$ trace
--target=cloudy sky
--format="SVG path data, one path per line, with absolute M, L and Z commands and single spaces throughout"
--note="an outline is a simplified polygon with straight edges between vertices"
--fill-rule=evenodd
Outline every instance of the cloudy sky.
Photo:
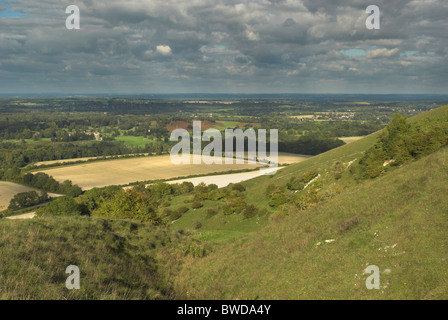
M 0 2 L 0 93 L 45 93 L 49 92 L 74 93 L 441 93 L 448 94 L 448 1 L 444 0 L 257 0 L 102 0 L 15 0 Z M 367 30 L 365 23 L 368 15 L 365 8 L 370 5 L 377 5 L 381 11 L 380 30 Z M 81 26 L 79 30 L 68 30 L 65 25 L 68 15 L 64 12 L 69 5 L 79 6 Z

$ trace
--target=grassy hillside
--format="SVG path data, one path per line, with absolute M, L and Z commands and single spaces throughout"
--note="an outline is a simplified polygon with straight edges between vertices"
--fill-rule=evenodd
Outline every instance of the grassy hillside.
M 251 233 L 236 233 L 249 230 L 246 225 L 243 231 L 235 222 L 231 231 L 239 239 L 223 244 L 212 254 L 201 260 L 193 259 L 185 265 L 176 282 L 178 292 L 188 292 L 188 298 L 239 299 L 333 299 L 416 299 L 433 298 L 446 299 L 448 295 L 448 241 L 446 237 L 448 208 L 448 188 L 446 184 L 448 176 L 448 148 L 444 147 L 431 155 L 404 164 L 397 168 L 388 167 L 377 179 L 360 180 L 349 170 L 377 140 L 379 133 L 375 133 L 361 140 L 330 151 L 298 164 L 290 166 L 280 171 L 274 176 L 261 177 L 245 183 L 247 201 L 263 207 L 269 207 L 265 191 L 270 184 L 285 186 L 292 177 L 297 177 L 313 169 L 320 174 L 319 192 L 329 196 L 305 210 L 294 210 L 288 215 L 277 214 L 256 218 L 266 221 L 260 224 L 255 218 L 245 222 L 240 216 L 240 221 L 243 225 L 259 223 L 259 231 Z M 447 123 L 448 115 L 448 106 L 411 118 L 410 122 L 423 130 Z M 377 265 L 381 271 L 381 290 L 367 290 L 365 284 L 367 276 L 364 271 L 368 265 Z M 334 165 L 339 162 L 345 170 L 340 177 L 334 178 Z M 194 220 L 186 215 L 175 223 L 185 225 L 185 220 Z M 207 221 L 202 228 L 213 228 Z M 202 230 L 205 235 L 214 231 Z M 271 213 L 279 209 L 270 208 Z
M 189 292 L 189 298 L 237 299 L 341 299 L 422 299 L 429 298 L 446 299 L 448 295 L 448 241 L 446 234 L 448 227 L 448 199 L 444 195 L 448 194 L 448 147 L 436 153 L 375 180 L 365 182 L 342 193 L 323 204 L 273 222 L 260 231 L 240 240 L 225 245 L 204 259 L 189 261 L 179 274 L 176 289 L 180 292 Z M 366 290 L 365 283 L 367 276 L 362 273 L 368 265 L 377 265 L 382 272 L 381 281 L 381 290 Z M 329 244 L 324 241 L 335 239 Z
M 168 273 L 177 266 L 177 256 L 184 253 L 192 244 L 179 234 L 144 224 L 133 222 L 82 217 L 73 218 L 63 217 L 55 218 L 47 217 L 24 221 L 0 220 L 0 299 L 169 299 L 175 296 L 171 285 L 166 279 Z M 67 290 L 65 283 L 68 276 L 65 271 L 69 265 L 79 266 L 81 277 L 80 290 Z
M 0 298 L 54 299 L 168 299 L 172 298 L 211 299 L 448 299 L 448 240 L 446 236 L 448 225 L 448 145 L 448 106 L 409 119 L 413 140 L 401 133 L 391 137 L 378 132 L 357 141 L 280 170 L 274 176 L 264 176 L 224 189 L 211 189 L 205 186 L 181 193 L 168 193 L 155 202 L 153 213 L 161 216 L 164 223 L 157 227 L 134 221 L 104 218 L 112 207 L 122 213 L 124 209 L 122 198 L 115 196 L 90 217 L 54 217 L 44 215 L 30 221 L 0 221 Z M 409 142 L 412 147 L 423 145 L 428 132 L 437 126 L 440 139 L 423 153 L 403 159 L 397 166 L 382 150 L 382 138 L 394 155 Z M 157 184 L 149 188 L 140 187 L 128 192 L 142 197 L 126 198 L 123 191 L 118 192 L 129 205 L 127 219 L 137 219 L 134 208 L 138 199 L 153 199 L 157 190 L 163 195 L 166 186 Z M 65 268 L 72 264 L 80 266 L 82 290 L 69 292 L 65 287 Z M 364 268 L 375 264 L 381 271 L 381 290 L 366 290 Z M 358 174 L 367 164 L 360 163 L 366 154 L 379 155 L 376 165 L 382 169 L 374 179 Z M 253 216 L 245 212 L 252 205 L 256 207 Z M 234 206 L 244 209 L 229 213 L 228 208 Z M 75 199 L 82 202 L 86 194 Z M 183 207 L 182 214 L 175 215 Z

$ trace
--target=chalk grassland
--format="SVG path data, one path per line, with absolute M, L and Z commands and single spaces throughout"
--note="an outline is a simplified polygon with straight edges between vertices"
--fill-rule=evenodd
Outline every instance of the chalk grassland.
M 224 172 L 232 170 L 255 169 L 261 164 L 216 164 L 208 165 L 204 164 L 198 165 L 183 165 L 185 164 L 175 165 L 172 163 L 169 155 L 148 157 L 108 161 L 102 161 L 91 163 L 52 169 L 42 171 L 53 177 L 58 181 L 70 180 L 75 184 L 86 190 L 96 187 L 102 187 L 110 185 L 122 185 L 134 182 L 163 179 L 173 179 L 179 177 L 184 177 L 194 175 L 204 175 L 214 173 Z M 285 164 L 299 162 L 310 157 L 285 153 L 279 153 L 279 164 Z
M 39 193 L 41 192 L 36 189 L 18 184 L 12 183 L 13 182 L 0 181 L 0 211 L 5 210 L 8 208 L 10 200 L 17 194 L 19 193 L 31 191 L 35 190 Z M 49 196 L 55 197 L 60 195 L 49 193 Z

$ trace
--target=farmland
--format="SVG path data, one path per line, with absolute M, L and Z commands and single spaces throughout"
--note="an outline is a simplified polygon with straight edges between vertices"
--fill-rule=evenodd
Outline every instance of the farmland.
M 92 163 L 53 169 L 42 171 L 49 175 L 54 177 L 57 181 L 71 180 L 85 190 L 97 187 L 101 187 L 111 185 L 124 185 L 132 182 L 165 179 L 170 179 L 194 175 L 204 175 L 219 172 L 224 172 L 232 170 L 255 169 L 261 164 L 233 164 L 191 165 L 182 164 L 175 166 L 172 163 L 169 155 L 109 161 L 103 161 Z
M 31 191 L 36 190 L 36 189 L 18 184 L 10 182 L 2 181 L 0 181 L 0 211 L 7 209 L 8 206 L 10 201 L 15 195 L 19 193 Z M 59 195 L 53 194 L 49 194 L 49 195 L 54 197 Z
M 10 201 L 14 196 L 14 195 L 19 193 L 24 192 L 35 190 L 35 189 L 17 184 L 9 182 L 4 181 L 0 181 L 0 211 L 5 210 L 8 206 Z
M 255 169 L 261 164 L 225 164 L 219 165 L 215 164 L 209 165 L 173 165 L 169 155 L 160 155 L 162 156 L 143 157 L 132 159 L 128 159 L 108 161 L 100 161 L 93 163 L 84 164 L 52 169 L 41 171 L 53 177 L 58 181 L 70 180 L 77 184 L 85 190 L 97 187 L 101 187 L 111 185 L 123 185 L 139 181 L 159 180 L 163 180 L 196 175 L 205 175 L 233 170 Z M 279 153 L 279 164 L 290 164 L 306 160 L 309 156 L 285 153 Z

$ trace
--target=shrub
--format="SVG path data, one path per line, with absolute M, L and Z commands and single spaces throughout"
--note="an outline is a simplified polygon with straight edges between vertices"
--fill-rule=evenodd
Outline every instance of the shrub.
M 186 213 L 189 209 L 185 206 L 183 206 L 179 207 L 176 211 L 177 212 L 181 214 L 182 214 Z
M 253 205 L 247 205 L 244 210 L 243 213 L 244 218 L 250 218 L 255 217 L 258 213 L 259 212 L 258 208 Z
M 277 207 L 289 201 L 289 197 L 286 193 L 286 192 L 280 189 L 278 189 L 278 190 L 270 194 L 270 199 L 268 203 L 271 207 Z
M 183 214 L 177 211 L 171 211 L 170 216 L 169 214 L 169 219 L 170 217 L 171 221 L 175 221 L 179 219 L 179 217 L 180 219 L 182 215 Z
M 203 203 L 199 201 L 194 201 L 192 204 L 192 208 L 195 209 L 197 209 L 203 207 Z
M 41 216 L 78 216 L 83 214 L 82 206 L 75 201 L 72 197 L 65 196 L 56 199 L 48 204 L 46 207 L 39 208 L 36 212 L 36 215 Z
M 32 206 L 39 204 L 41 201 L 41 199 L 36 191 L 27 191 L 29 192 L 24 192 L 16 194 L 10 201 L 8 209 L 15 210 Z
M 235 183 L 237 184 L 232 184 L 231 186 L 231 190 L 237 191 L 239 192 L 243 192 L 247 189 L 240 183 Z
M 287 188 L 290 190 L 303 190 L 304 186 L 305 188 L 305 183 L 303 182 L 301 178 L 292 177 L 288 183 L 287 184 Z
M 165 208 L 162 211 L 162 216 L 169 217 L 173 214 L 173 211 L 171 209 Z
M 224 209 L 224 214 L 227 215 L 233 214 L 235 213 L 239 213 L 247 206 L 243 197 L 235 197 L 237 198 L 232 198 L 227 200 Z

